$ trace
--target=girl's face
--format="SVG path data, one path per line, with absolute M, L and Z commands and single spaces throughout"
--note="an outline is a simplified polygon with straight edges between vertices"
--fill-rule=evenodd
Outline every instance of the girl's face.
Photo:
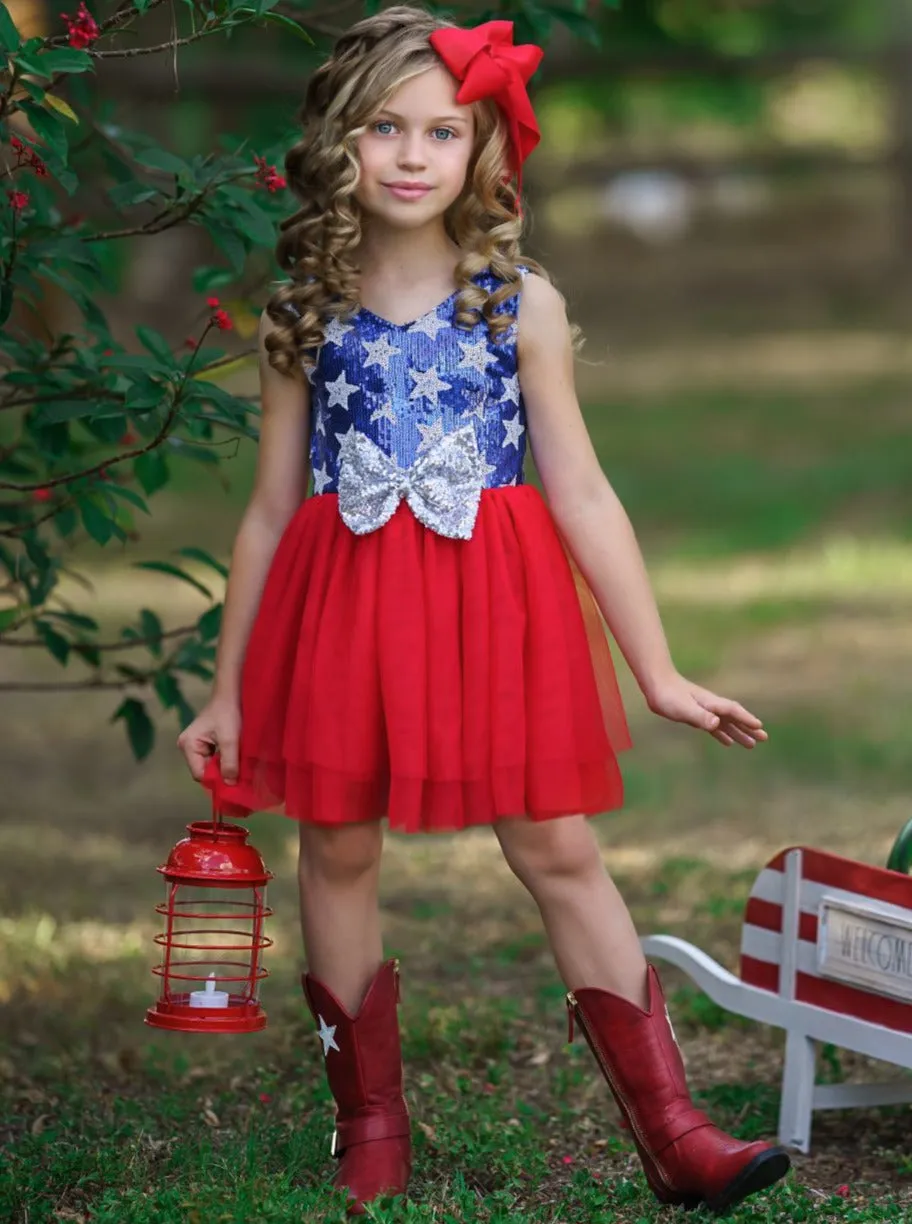
M 362 176 L 354 196 L 364 211 L 396 228 L 416 229 L 442 215 L 459 196 L 464 186 L 474 141 L 474 116 L 471 107 L 456 103 L 457 81 L 442 67 L 434 67 L 401 85 L 379 109 L 357 143 Z

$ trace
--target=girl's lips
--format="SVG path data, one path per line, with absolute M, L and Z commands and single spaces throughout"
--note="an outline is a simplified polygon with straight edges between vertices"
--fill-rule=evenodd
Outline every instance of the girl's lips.
M 398 198 L 406 200 L 416 200 L 424 197 L 431 189 L 430 187 L 417 187 L 388 184 L 386 184 L 386 189 Z

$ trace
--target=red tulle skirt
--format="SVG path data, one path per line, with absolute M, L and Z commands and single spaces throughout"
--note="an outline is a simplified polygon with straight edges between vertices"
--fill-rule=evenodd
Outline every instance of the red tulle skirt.
M 624 791 L 616 755 L 631 743 L 602 620 L 589 589 L 570 561 L 542 496 L 533 485 L 484 490 L 473 535 L 468 541 L 444 538 L 420 524 L 404 501 L 381 529 L 358 537 L 344 525 L 333 493 L 308 498 L 296 512 L 277 547 L 247 648 L 242 676 L 240 770 L 236 785 L 222 783 L 217 756 L 210 759 L 204 780 L 220 813 L 234 817 L 271 809 L 304 821 L 330 825 L 386 817 L 391 828 L 407 832 L 451 831 L 520 815 L 539 820 L 575 813 L 592 814 L 621 806 Z

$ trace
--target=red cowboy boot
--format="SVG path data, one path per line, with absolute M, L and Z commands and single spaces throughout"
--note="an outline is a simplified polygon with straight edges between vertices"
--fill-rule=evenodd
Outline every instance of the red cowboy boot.
M 787 1173 L 791 1163 L 784 1149 L 761 1142 L 744 1143 L 717 1129 L 705 1114 L 695 1107 L 688 1091 L 682 1058 L 673 1031 L 656 969 L 648 967 L 649 1010 L 645 1010 L 602 989 L 586 987 L 567 994 L 570 1041 L 576 1018 L 634 1138 L 649 1186 L 661 1203 L 694 1207 L 704 1202 L 713 1213 L 721 1214 L 750 1195 L 773 1184 Z
M 349 1215 L 364 1215 L 363 1204 L 381 1195 L 405 1194 L 411 1170 L 410 1118 L 403 1094 L 402 1064 L 397 1015 L 399 996 L 399 962 L 390 959 L 380 967 L 368 988 L 356 1017 L 351 1016 L 326 986 L 309 974 L 302 975 L 302 986 L 322 1041 L 328 1082 L 337 1106 L 331 1152 L 341 1160 L 332 1184 L 349 1190 Z

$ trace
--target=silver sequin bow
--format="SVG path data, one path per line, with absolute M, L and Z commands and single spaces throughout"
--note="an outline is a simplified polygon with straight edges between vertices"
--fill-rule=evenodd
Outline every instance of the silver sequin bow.
M 470 539 L 475 524 L 485 473 L 473 425 L 467 424 L 431 444 L 405 471 L 366 435 L 352 428 L 342 441 L 338 482 L 340 515 L 347 526 L 356 534 L 366 534 L 381 528 L 392 516 L 403 497 L 418 520 L 436 533 L 449 538 Z

